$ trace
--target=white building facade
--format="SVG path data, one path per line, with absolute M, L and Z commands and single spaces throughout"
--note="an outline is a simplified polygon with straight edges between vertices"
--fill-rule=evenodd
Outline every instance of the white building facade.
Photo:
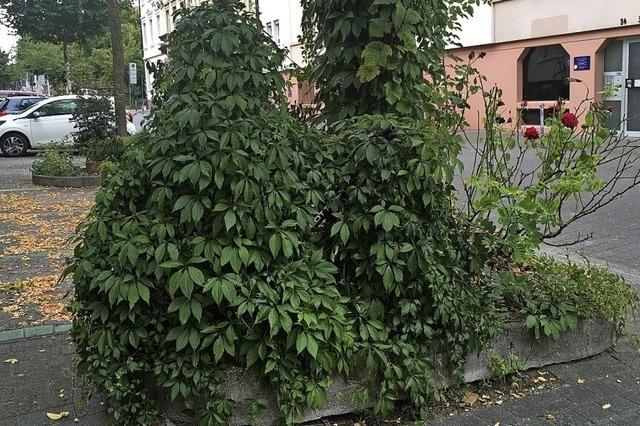
M 174 14 L 179 8 L 198 6 L 204 0 L 138 0 L 138 5 L 140 12 L 143 52 L 143 56 L 145 67 L 145 90 L 147 105 L 150 106 L 153 95 L 153 90 L 154 80 L 153 73 L 149 72 L 147 68 L 147 64 L 157 64 L 165 61 L 169 58 L 161 50 L 163 43 L 161 37 L 172 31 L 174 27 Z

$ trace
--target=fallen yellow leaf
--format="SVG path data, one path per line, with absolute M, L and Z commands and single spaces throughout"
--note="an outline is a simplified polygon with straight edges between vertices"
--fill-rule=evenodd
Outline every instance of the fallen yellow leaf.
M 11 358 L 6 360 L 5 359 L 4 363 L 14 364 L 17 363 L 17 359 Z
M 537 380 L 541 382 L 545 382 L 548 380 L 544 377 L 542 376 L 539 376 L 538 378 L 537 376 Z
M 585 380 L 581 378 L 578 378 L 577 383 L 580 384 L 584 384 L 585 382 Z
M 604 404 L 601 408 L 605 410 L 610 408 L 611 406 L 611 404 L 607 403 L 608 404 Z
M 47 412 L 47 417 L 52 420 L 59 420 L 69 415 L 69 412 L 51 413 Z

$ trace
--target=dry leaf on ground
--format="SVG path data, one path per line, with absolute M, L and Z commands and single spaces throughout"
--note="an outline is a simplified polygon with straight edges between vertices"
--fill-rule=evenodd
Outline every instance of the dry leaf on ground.
M 66 412 L 54 413 L 47 412 L 47 417 L 52 420 L 59 420 L 69 415 L 69 412 L 68 412 L 64 411 Z
M 4 363 L 13 364 L 17 363 L 17 359 L 13 358 L 8 359 L 3 361 Z
M 471 407 L 476 403 L 479 398 L 478 394 L 474 392 L 468 392 L 463 399 L 463 402 L 470 407 Z

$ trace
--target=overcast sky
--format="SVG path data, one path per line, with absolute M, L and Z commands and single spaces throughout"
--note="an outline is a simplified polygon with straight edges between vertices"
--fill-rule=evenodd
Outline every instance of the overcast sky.
M 11 31 L 6 27 L 0 24 L 0 50 L 7 52 L 14 48 L 17 40 L 15 36 L 11 35 Z M 2 15 L 4 9 L 0 9 L 0 15 Z

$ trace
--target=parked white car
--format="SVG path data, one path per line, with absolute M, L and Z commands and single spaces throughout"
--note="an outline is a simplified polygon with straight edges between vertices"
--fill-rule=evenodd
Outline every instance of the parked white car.
M 65 139 L 72 140 L 75 130 L 75 123 L 72 118 L 76 105 L 77 95 L 68 95 L 49 98 L 18 114 L 0 117 L 0 149 L 5 156 L 17 157 L 24 154 L 30 149 L 41 149 L 51 142 Z M 127 120 L 127 130 L 130 135 L 137 133 L 133 123 Z

